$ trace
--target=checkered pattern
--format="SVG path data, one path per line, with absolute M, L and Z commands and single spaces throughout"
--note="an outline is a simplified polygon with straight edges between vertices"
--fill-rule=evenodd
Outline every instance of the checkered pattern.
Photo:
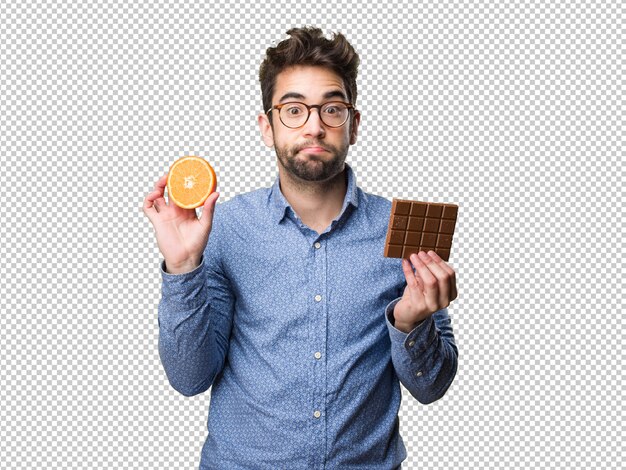
M 390 216 L 386 235 L 384 255 L 388 257 L 407 258 L 420 251 L 435 251 L 444 261 L 449 261 L 452 242 L 458 211 L 458 206 L 454 204 L 404 200 L 393 198 Z
M 392 197 L 459 204 L 451 266 L 457 271 L 459 296 L 449 308 L 460 353 L 457 378 L 443 400 L 424 407 L 404 393 L 400 429 L 409 453 L 403 469 L 487 468 L 616 469 L 624 467 L 624 161 L 625 6 L 622 1 L 552 2 L 365 2 L 125 2 L 7 1 L 0 10 L 0 467 L 14 469 L 196 469 L 205 435 L 209 394 L 185 399 L 169 387 L 158 358 L 156 313 L 160 294 L 159 253 L 151 226 L 140 209 L 144 197 L 176 158 L 186 154 L 203 155 L 216 169 L 221 200 L 272 183 L 277 172 L 274 153 L 263 146 L 255 119 L 262 106 L 257 72 L 266 48 L 283 39 L 289 27 L 315 23 L 327 32 L 342 31 L 361 55 L 358 107 L 363 114 L 359 140 L 347 156 L 364 190 Z

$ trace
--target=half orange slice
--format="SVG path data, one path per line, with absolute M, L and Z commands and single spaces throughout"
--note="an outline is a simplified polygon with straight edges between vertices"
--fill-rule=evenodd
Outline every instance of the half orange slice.
M 193 209 L 203 205 L 210 194 L 215 191 L 217 183 L 215 171 L 208 162 L 202 158 L 195 156 L 186 156 L 179 159 L 173 163 L 169 170 L 167 181 L 168 197 L 172 201 L 179 207 L 187 209 Z

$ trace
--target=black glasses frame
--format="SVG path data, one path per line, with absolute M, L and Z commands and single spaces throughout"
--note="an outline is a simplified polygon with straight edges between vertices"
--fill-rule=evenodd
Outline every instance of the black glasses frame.
M 350 116 L 350 112 L 346 117 L 345 121 L 340 124 L 334 126 L 326 123 L 323 119 L 321 112 L 321 107 L 325 106 L 332 103 L 339 103 L 345 105 L 349 111 L 356 111 L 356 108 L 350 103 L 345 102 L 341 101 L 331 101 L 320 104 L 314 105 L 307 105 L 306 103 L 295 101 L 291 101 L 275 105 L 268 109 L 265 113 L 269 115 L 272 110 L 279 110 L 279 118 L 281 122 L 284 126 L 289 128 L 294 129 L 302 127 L 307 123 L 310 117 L 312 108 L 317 108 L 320 119 L 326 126 L 333 128 L 337 128 L 343 126 L 348 120 Z M 290 104 L 300 104 L 307 108 L 308 113 L 306 119 L 301 125 L 293 127 L 288 125 L 283 122 L 280 111 L 283 107 Z

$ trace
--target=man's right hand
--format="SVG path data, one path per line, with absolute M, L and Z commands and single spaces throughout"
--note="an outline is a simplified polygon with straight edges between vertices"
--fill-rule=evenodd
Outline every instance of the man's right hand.
M 210 195 L 205 202 L 201 218 L 197 217 L 195 209 L 184 209 L 171 202 L 165 202 L 164 193 L 168 175 L 166 172 L 156 183 L 153 191 L 148 194 L 144 200 L 143 211 L 154 227 L 158 246 L 165 259 L 166 272 L 176 274 L 192 271 L 199 265 L 210 234 L 215 206 L 220 193 L 215 192 Z

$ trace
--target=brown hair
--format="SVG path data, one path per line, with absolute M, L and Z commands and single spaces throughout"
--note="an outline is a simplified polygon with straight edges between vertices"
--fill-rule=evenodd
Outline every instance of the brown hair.
M 259 76 L 262 92 L 263 110 L 267 111 L 271 106 L 277 75 L 285 69 L 292 66 L 303 65 L 321 66 L 329 68 L 343 79 L 350 103 L 356 106 L 357 90 L 356 81 L 360 60 L 358 55 L 344 36 L 340 33 L 333 33 L 332 39 L 325 38 L 321 29 L 309 26 L 301 28 L 293 28 L 287 31 L 291 37 L 282 41 L 274 47 L 267 48 L 265 58 L 260 67 Z

